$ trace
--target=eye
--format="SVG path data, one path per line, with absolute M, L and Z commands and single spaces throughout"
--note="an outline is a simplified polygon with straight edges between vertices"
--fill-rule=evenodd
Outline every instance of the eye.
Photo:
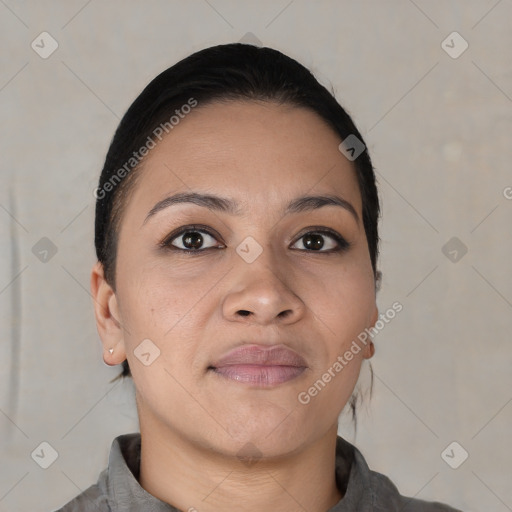
M 202 226 L 193 225 L 182 227 L 178 232 L 174 232 L 165 239 L 160 245 L 167 248 L 175 250 L 179 250 L 190 253 L 195 252 L 201 252 L 207 249 L 216 248 L 214 247 L 221 248 L 224 246 L 215 246 L 215 235 L 211 234 L 209 230 Z
M 180 251 L 186 254 L 200 253 L 210 249 L 218 248 L 216 249 L 226 248 L 224 244 L 216 245 L 215 242 L 221 237 L 206 226 L 198 225 L 188 225 L 180 228 L 172 233 L 163 240 L 159 245 L 164 248 Z M 308 252 L 331 253 L 346 251 L 351 245 L 342 236 L 335 231 L 325 228 L 316 228 L 312 231 L 309 227 L 310 230 L 300 236 L 291 247 L 292 248 Z M 299 247 L 302 239 L 302 249 Z
M 352 245 L 343 238 L 343 237 L 333 230 L 322 228 L 314 231 L 310 231 L 300 236 L 295 245 L 297 245 L 302 239 L 302 245 L 304 249 L 307 249 L 307 252 L 321 252 L 328 253 L 345 251 Z M 326 243 L 324 241 L 326 238 L 331 240 Z

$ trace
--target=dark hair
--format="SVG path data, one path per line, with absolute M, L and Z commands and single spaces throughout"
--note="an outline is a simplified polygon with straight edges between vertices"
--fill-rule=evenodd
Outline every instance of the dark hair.
M 115 268 L 119 228 L 124 209 L 137 180 L 143 166 L 142 149 L 165 129 L 167 133 L 173 128 L 173 117 L 179 122 L 178 114 L 193 105 L 204 106 L 215 101 L 234 100 L 270 101 L 309 109 L 325 121 L 343 141 L 351 135 L 359 139 L 364 150 L 353 160 L 362 199 L 363 221 L 377 290 L 380 284 L 380 273 L 377 269 L 379 247 L 378 224 L 380 208 L 375 176 L 370 158 L 362 137 L 351 118 L 328 90 L 320 84 L 309 70 L 295 60 L 274 49 L 238 43 L 231 43 L 203 49 L 185 58 L 161 73 L 149 83 L 131 105 L 119 124 L 109 148 L 96 192 L 95 243 L 97 258 L 103 265 L 105 278 L 115 291 L 116 279 Z M 122 373 L 115 379 L 132 375 L 125 359 Z M 350 401 L 354 418 L 357 397 Z

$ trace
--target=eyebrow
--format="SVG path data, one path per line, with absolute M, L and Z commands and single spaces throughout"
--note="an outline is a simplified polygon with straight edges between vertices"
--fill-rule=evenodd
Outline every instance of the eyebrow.
M 194 192 L 178 193 L 165 198 L 154 205 L 147 215 L 142 225 L 143 225 L 153 216 L 157 213 L 169 207 L 177 204 L 188 203 L 195 204 L 213 211 L 221 212 L 239 216 L 243 213 L 238 203 L 231 199 L 209 194 L 205 194 Z M 355 209 L 351 203 L 341 197 L 334 195 L 307 195 L 292 200 L 286 207 L 284 213 L 285 215 L 315 210 L 327 206 L 338 206 L 348 211 L 359 225 L 359 217 Z

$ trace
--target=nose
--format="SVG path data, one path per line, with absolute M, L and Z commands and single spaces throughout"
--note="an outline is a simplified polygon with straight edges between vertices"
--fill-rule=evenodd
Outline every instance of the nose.
M 290 271 L 277 263 L 271 251 L 267 249 L 252 263 L 248 263 L 240 259 L 232 270 L 236 274 L 235 283 L 227 294 L 222 305 L 223 314 L 226 320 L 263 325 L 274 324 L 293 324 L 302 318 L 306 311 L 306 306 L 299 296 L 290 288 L 290 284 L 295 282 L 294 278 Z

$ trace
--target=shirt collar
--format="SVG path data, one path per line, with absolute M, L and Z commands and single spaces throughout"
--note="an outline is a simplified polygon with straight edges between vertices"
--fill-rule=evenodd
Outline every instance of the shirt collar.
M 140 466 L 141 442 L 141 433 L 131 433 L 117 436 L 112 443 L 107 470 L 100 477 L 98 484 L 108 498 L 109 504 L 113 512 L 137 512 L 141 510 L 149 510 L 153 512 L 180 512 L 179 510 L 148 493 L 138 482 Z M 338 436 L 336 442 L 336 481 L 338 487 L 344 495 L 342 499 L 327 512 L 348 512 L 356 510 L 363 512 L 372 510 L 372 492 L 370 482 L 370 470 L 359 450 L 352 444 Z

